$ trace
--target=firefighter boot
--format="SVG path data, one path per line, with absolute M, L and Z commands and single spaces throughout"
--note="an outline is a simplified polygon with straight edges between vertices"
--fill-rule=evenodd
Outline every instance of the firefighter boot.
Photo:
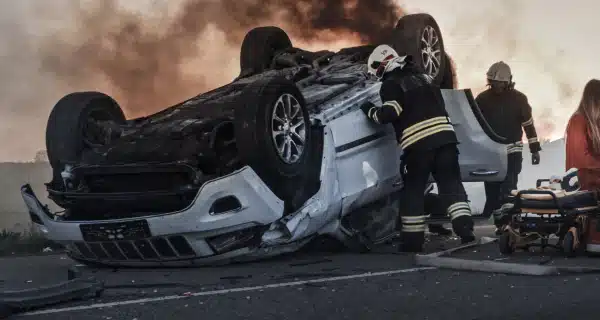
M 493 223 L 496 227 L 495 234 L 500 236 L 503 232 L 504 226 L 510 223 L 510 212 L 514 209 L 514 204 L 510 203 L 504 203 L 501 208 L 494 211 L 493 214 Z
M 455 234 L 461 238 L 461 243 L 463 244 L 475 241 L 474 228 L 474 223 L 471 216 L 471 212 L 469 204 L 466 202 L 456 202 L 448 207 L 447 211 L 449 216 L 451 217 L 452 225 Z
M 462 236 L 461 237 L 461 244 L 467 244 L 475 241 L 476 239 L 475 235 L 473 231 L 469 231 L 469 232 Z
M 401 235 L 401 242 L 399 248 L 399 252 L 415 253 L 419 253 L 423 251 L 424 241 L 425 240 L 424 231 L 420 232 L 408 232 L 404 231 Z
M 423 247 L 425 240 L 425 229 L 426 227 L 425 222 L 426 218 L 425 215 L 411 216 L 413 215 L 405 215 L 401 216 L 399 220 L 401 233 L 400 237 L 401 241 L 400 247 L 400 251 L 405 252 L 409 252 L 414 253 L 423 251 Z
M 471 216 L 460 216 L 452 220 L 452 224 L 455 234 L 461 238 L 461 244 L 464 244 L 472 242 L 476 240 L 474 233 L 474 223 Z
M 428 228 L 430 233 L 435 234 L 442 236 L 451 236 L 452 234 L 452 230 L 448 229 L 443 226 L 443 224 L 429 224 Z

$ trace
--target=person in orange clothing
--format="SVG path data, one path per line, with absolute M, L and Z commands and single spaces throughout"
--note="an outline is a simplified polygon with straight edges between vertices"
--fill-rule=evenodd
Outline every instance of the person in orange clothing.
M 600 190 L 600 80 L 592 79 L 586 85 L 578 108 L 571 117 L 568 123 L 566 133 L 566 170 L 573 168 L 578 168 L 577 174 L 581 190 Z

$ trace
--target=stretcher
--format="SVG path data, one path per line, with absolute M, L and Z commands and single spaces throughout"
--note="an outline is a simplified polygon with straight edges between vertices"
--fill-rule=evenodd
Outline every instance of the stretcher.
M 553 247 L 563 251 L 569 258 L 587 250 L 586 243 L 590 238 L 588 233 L 596 234 L 596 230 L 590 230 L 590 220 L 595 226 L 600 213 L 597 191 L 567 191 L 563 189 L 556 190 L 548 186 L 541 186 L 545 182 L 551 183 L 550 179 L 538 179 L 535 188 L 526 190 L 512 190 L 510 200 L 503 206 L 499 222 L 501 232 L 498 243 L 502 254 L 511 254 L 517 249 L 528 249 L 533 246 L 540 246 L 543 250 L 547 247 Z M 549 240 L 555 236 L 559 239 L 555 244 L 551 244 Z

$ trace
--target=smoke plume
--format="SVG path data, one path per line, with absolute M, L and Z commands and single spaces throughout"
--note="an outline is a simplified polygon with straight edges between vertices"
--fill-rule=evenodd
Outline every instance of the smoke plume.
M 590 0 L 574 0 L 567 6 L 550 6 L 543 0 L 516 1 L 472 0 L 451 1 L 441 0 L 250 0 L 55 0 L 51 1 L 21 0 L 4 2 L 0 14 L 0 136 L 0 160 L 30 160 L 37 151 L 44 148 L 44 130 L 49 112 L 56 101 L 69 92 L 84 90 L 103 91 L 116 98 L 130 118 L 148 114 L 230 81 L 239 74 L 239 49 L 245 33 L 252 27 L 277 24 L 288 33 L 296 46 L 310 50 L 335 49 L 384 39 L 403 13 L 427 12 L 433 15 L 441 27 L 446 47 L 457 67 L 460 86 L 472 88 L 476 93 L 484 89 L 486 69 L 495 61 L 504 60 L 512 66 L 517 88 L 529 96 L 538 130 L 545 138 L 561 137 L 568 117 L 575 108 L 585 82 L 598 74 L 595 14 L 600 8 L 600 3 Z
M 120 6 L 116 0 L 107 0 L 90 7 L 74 8 L 74 15 L 77 31 L 68 37 L 62 30 L 47 39 L 46 46 L 42 47 L 43 69 L 54 74 L 69 87 L 86 87 L 102 85 L 103 89 L 114 96 L 122 105 L 128 115 L 137 116 L 154 112 L 200 92 L 210 89 L 227 80 L 219 78 L 220 73 L 228 72 L 228 65 L 221 63 L 236 58 L 242 40 L 248 30 L 259 25 L 272 24 L 281 25 L 293 39 L 309 43 L 327 39 L 329 34 L 349 38 L 356 37 L 358 41 L 365 42 L 379 41 L 392 30 L 402 10 L 388 0 L 325 1 L 309 0 L 270 0 L 250 1 L 224 0 L 216 2 L 205 0 L 188 0 L 179 5 L 178 10 L 170 15 L 164 13 L 153 18 L 135 13 Z M 215 54 L 222 62 L 216 62 L 216 67 L 192 62 L 207 54 Z M 156 3 L 144 9 L 154 12 L 167 12 L 165 3 Z M 222 35 L 211 41 L 202 38 L 212 33 Z M 195 68 L 197 72 L 187 72 Z

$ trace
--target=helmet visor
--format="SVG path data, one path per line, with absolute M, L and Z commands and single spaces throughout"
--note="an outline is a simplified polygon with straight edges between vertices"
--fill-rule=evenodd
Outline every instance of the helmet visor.
M 381 61 L 373 61 L 371 65 L 370 66 L 372 70 L 375 70 L 374 75 L 378 78 L 382 78 L 385 73 L 386 68 L 388 64 L 394 57 L 394 55 L 388 55 Z

